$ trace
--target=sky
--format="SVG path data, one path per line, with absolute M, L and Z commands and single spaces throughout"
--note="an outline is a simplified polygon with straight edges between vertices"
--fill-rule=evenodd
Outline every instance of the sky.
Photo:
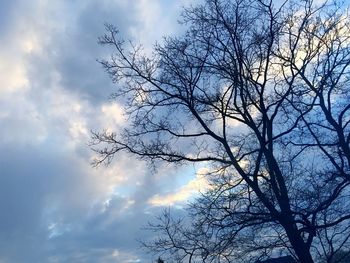
M 156 41 L 161 41 L 163 35 L 176 35 L 183 30 L 177 22 L 182 6 L 190 4 L 193 0 L 0 0 L 0 204 L 0 263 L 67 263 L 154 262 L 155 256 L 144 253 L 137 240 L 149 240 L 153 235 L 141 229 L 159 214 L 161 210 L 170 206 L 180 213 L 183 206 L 204 184 L 200 170 L 193 166 L 173 168 L 169 166 L 160 166 L 156 172 L 149 169 L 145 163 L 125 154 L 118 155 L 109 166 L 91 167 L 94 154 L 88 145 L 92 130 L 99 131 L 106 129 L 119 130 L 127 124 L 122 106 L 108 97 L 116 88 L 96 60 L 107 56 L 111 51 L 97 44 L 97 38 L 104 33 L 104 23 L 109 22 L 117 26 L 123 36 L 150 49 Z

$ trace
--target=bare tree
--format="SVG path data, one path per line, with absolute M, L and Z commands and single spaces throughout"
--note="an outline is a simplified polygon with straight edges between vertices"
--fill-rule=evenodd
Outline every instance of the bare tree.
M 96 164 L 110 162 L 117 153 L 125 151 L 154 163 L 161 161 L 183 164 L 187 162 L 201 163 L 211 169 L 207 177 L 211 185 L 207 192 L 191 204 L 189 211 L 192 222 L 189 227 L 173 219 L 167 213 L 151 228 L 165 234 L 149 246 L 156 250 L 170 251 L 179 261 L 200 259 L 204 262 L 230 262 L 235 258 L 258 258 L 276 251 L 287 251 L 301 263 L 311 263 L 320 255 L 330 260 L 336 252 L 349 245 L 349 232 L 350 209 L 349 205 L 350 163 L 349 101 L 350 23 L 345 7 L 335 3 L 316 5 L 311 1 L 285 1 L 281 6 L 265 0 L 206 0 L 203 4 L 184 10 L 183 21 L 188 27 L 187 33 L 180 37 L 166 38 L 163 43 L 155 46 L 153 55 L 146 56 L 141 47 L 122 41 L 115 27 L 107 25 L 107 33 L 99 39 L 101 44 L 111 46 L 114 52 L 110 59 L 100 61 L 113 80 L 119 84 L 115 96 L 126 100 L 130 126 L 119 134 L 106 132 L 93 134 L 93 144 L 102 145 L 94 149 L 101 155 Z

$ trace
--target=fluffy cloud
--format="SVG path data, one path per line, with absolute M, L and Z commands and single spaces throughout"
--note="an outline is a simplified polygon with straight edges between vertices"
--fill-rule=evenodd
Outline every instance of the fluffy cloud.
M 153 206 L 171 206 L 175 205 L 180 206 L 187 202 L 189 200 L 197 195 L 198 193 L 203 192 L 209 188 L 211 188 L 207 178 L 207 175 L 209 171 L 208 168 L 200 168 L 197 172 L 195 178 L 190 180 L 184 185 L 179 188 L 174 190 L 169 193 L 161 194 L 157 194 L 150 198 L 148 202 Z
M 96 60 L 111 52 L 98 46 L 96 38 L 104 32 L 103 22 L 116 23 L 124 37 L 139 40 L 149 47 L 164 34 L 180 32 L 176 20 L 184 1 L 133 1 L 117 0 L 59 1 L 37 0 L 31 1 L 15 0 L 4 0 L 0 12 L 0 147 L 1 151 L 0 206 L 2 213 L 0 220 L 0 263 L 102 262 L 143 262 L 151 259 L 143 254 L 136 239 L 150 237 L 139 229 L 161 209 L 146 202 L 151 198 L 184 185 L 179 172 L 168 173 L 167 167 L 161 168 L 158 173 L 151 173 L 144 163 L 124 155 L 119 155 L 111 166 L 94 169 L 90 164 L 93 154 L 87 145 L 91 129 L 98 130 L 105 128 L 116 130 L 125 125 L 122 106 L 107 99 L 114 87 Z M 176 184 L 169 184 L 169 177 L 173 182 L 177 180 Z

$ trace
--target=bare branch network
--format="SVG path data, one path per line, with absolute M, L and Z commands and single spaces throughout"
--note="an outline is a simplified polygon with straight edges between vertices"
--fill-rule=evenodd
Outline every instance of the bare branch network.
M 207 165 L 212 171 L 207 177 L 212 187 L 188 207 L 191 224 L 185 224 L 171 217 L 168 211 L 149 227 L 160 235 L 159 239 L 146 246 L 178 262 L 249 262 L 278 254 L 290 254 L 299 262 L 342 262 L 349 254 L 350 220 L 349 190 L 350 176 L 350 73 L 350 23 L 347 8 L 334 2 L 317 5 L 310 0 L 302 1 L 286 0 L 283 4 L 262 0 L 207 0 L 202 4 L 184 10 L 183 21 L 189 30 L 183 36 L 165 38 L 163 43 L 155 46 L 152 55 L 146 56 L 141 47 L 122 41 L 113 25 L 106 25 L 106 34 L 99 39 L 100 44 L 112 47 L 113 53 L 109 59 L 100 62 L 117 86 L 116 98 L 121 97 L 126 101 L 130 125 L 121 133 L 93 133 L 94 150 L 101 156 L 95 163 L 110 162 L 117 153 L 124 151 L 154 163 L 160 161 L 174 163 L 198 162 Z

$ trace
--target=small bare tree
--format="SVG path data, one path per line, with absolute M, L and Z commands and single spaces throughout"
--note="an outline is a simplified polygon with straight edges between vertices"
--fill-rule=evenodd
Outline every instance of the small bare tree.
M 349 232 L 350 209 L 349 205 L 350 163 L 350 87 L 350 21 L 345 8 L 335 3 L 316 5 L 311 0 L 299 1 L 286 0 L 283 4 L 278 5 L 266 0 L 206 0 L 203 4 L 184 10 L 183 20 L 188 26 L 188 32 L 182 37 L 166 38 L 163 44 L 156 45 L 151 56 L 144 55 L 141 47 L 126 43 L 119 38 L 117 29 L 107 24 L 107 33 L 99 39 L 101 44 L 113 47 L 114 52 L 110 59 L 101 62 L 113 81 L 119 83 L 115 97 L 123 96 L 131 125 L 119 134 L 106 132 L 93 134 L 93 143 L 100 146 L 94 149 L 101 155 L 96 164 L 110 162 L 117 153 L 125 151 L 154 163 L 161 161 L 182 164 L 188 162 L 201 163 L 211 169 L 207 177 L 211 186 L 205 194 L 190 205 L 189 212 L 193 224 L 185 225 L 173 219 L 166 212 L 161 219 L 161 223 L 152 225 L 152 229 L 164 234 L 149 247 L 157 251 L 168 252 L 180 262 L 186 259 L 190 262 L 200 259 L 204 262 L 230 262 L 238 258 L 261 258 L 275 251 L 287 251 L 302 263 L 313 263 L 316 257 L 322 256 L 330 262 L 336 253 L 349 246 Z

